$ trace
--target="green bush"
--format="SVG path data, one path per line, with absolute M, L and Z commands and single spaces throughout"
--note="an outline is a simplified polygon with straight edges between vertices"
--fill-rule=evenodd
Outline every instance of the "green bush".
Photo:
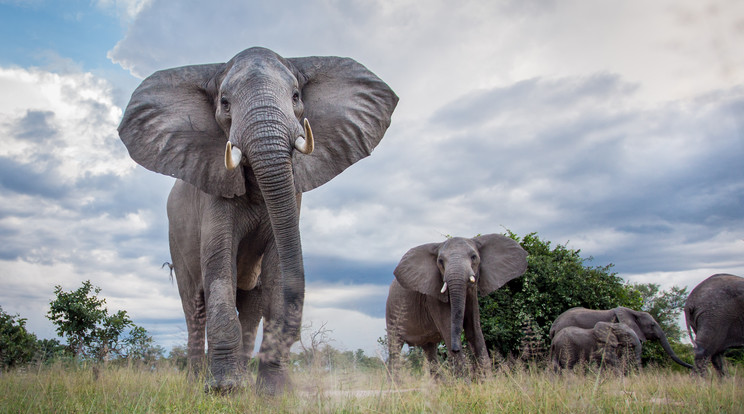
M 511 281 L 501 288 L 479 299 L 482 327 L 487 347 L 493 351 L 497 351 L 503 356 L 518 356 L 523 336 L 523 324 L 530 324 L 533 328 L 533 339 L 540 338 L 549 346 L 548 332 L 555 318 L 569 308 L 580 306 L 592 309 L 608 309 L 618 306 L 640 308 L 642 297 L 628 287 L 612 270 L 613 265 L 589 266 L 590 259 L 580 257 L 580 250 L 571 249 L 564 245 L 558 245 L 551 249 L 551 242 L 541 240 L 535 232 L 520 238 L 509 230 L 507 235 L 519 243 L 528 253 L 528 268 L 522 276 Z
M 20 315 L 10 315 L 3 311 L 0 306 L 0 359 L 3 370 L 24 365 L 31 361 L 35 355 L 37 348 L 37 339 L 35 335 L 27 331 L 25 327 L 26 319 L 17 317 Z

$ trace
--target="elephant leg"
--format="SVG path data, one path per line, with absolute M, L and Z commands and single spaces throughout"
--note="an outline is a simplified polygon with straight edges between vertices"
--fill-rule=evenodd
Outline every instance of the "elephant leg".
M 203 292 L 199 292 L 193 299 L 189 307 L 190 309 L 187 313 L 185 310 L 188 336 L 187 343 L 187 351 L 189 372 L 197 378 L 205 368 L 205 341 L 206 313 Z
M 403 342 L 399 335 L 395 333 L 398 329 L 392 326 L 388 326 L 387 330 L 388 332 L 388 373 L 391 379 L 396 379 L 400 369 L 400 356 Z
M 253 354 L 258 327 L 262 316 L 262 292 L 260 286 L 250 290 L 237 289 L 236 298 L 236 303 L 239 320 L 241 325 L 243 349 L 241 355 L 242 360 L 241 365 L 246 368 Z
M 171 256 L 178 286 L 187 327 L 187 363 L 189 375 L 197 378 L 206 368 L 205 352 L 206 326 L 206 313 L 204 293 L 201 284 L 201 277 L 197 266 L 190 268 L 186 260 L 187 254 L 182 254 L 182 248 L 186 247 L 179 244 L 171 228 L 169 236 Z
M 711 360 L 712 364 L 716 371 L 719 377 L 722 377 L 726 375 L 723 359 L 723 352 L 720 352 L 713 355 L 712 354 Z
M 694 373 L 695 373 L 701 376 L 706 376 L 706 368 L 711 358 L 708 354 L 705 348 L 697 344 L 694 351 Z
M 435 378 L 439 378 L 439 366 L 437 352 L 437 343 L 429 343 L 422 346 L 423 351 L 429 368 L 430 375 Z
M 237 244 L 232 233 L 232 220 L 224 219 L 230 213 L 223 210 L 207 216 L 204 227 L 212 230 L 202 235 L 201 252 L 206 308 L 206 322 L 211 376 L 207 383 L 207 389 L 219 392 L 229 391 L 239 386 L 241 380 L 240 359 L 242 348 L 241 328 L 236 311 L 236 252 Z M 213 217 L 222 218 L 218 221 Z
M 293 343 L 296 338 L 289 338 L 283 331 L 285 315 L 283 305 L 284 304 L 279 259 L 274 241 L 271 241 L 263 257 L 261 274 L 263 298 L 265 305 L 262 310 L 264 319 L 263 332 L 263 337 L 258 356 L 259 362 L 258 369 L 257 386 L 261 391 L 272 395 L 278 393 L 288 386 L 288 375 L 285 361 L 288 357 L 289 346 Z
M 479 307 L 476 295 L 468 295 L 466 307 L 466 312 L 464 326 L 465 336 L 473 352 L 475 358 L 477 373 L 480 376 L 485 377 L 491 373 L 491 362 L 485 342 L 480 322 Z

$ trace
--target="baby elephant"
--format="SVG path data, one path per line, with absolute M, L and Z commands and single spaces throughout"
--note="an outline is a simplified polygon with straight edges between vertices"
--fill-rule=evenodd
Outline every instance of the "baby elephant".
M 517 242 L 503 235 L 490 234 L 471 238 L 451 238 L 443 242 L 426 244 L 410 249 L 403 257 L 394 271 L 395 278 L 390 287 L 386 307 L 386 321 L 387 325 L 390 368 L 394 372 L 403 344 L 422 347 L 426 357 L 432 367 L 436 364 L 437 346 L 443 339 L 448 351 L 448 358 L 453 364 L 456 375 L 463 376 L 465 367 L 460 334 L 464 331 L 468 345 L 471 349 L 482 372 L 490 369 L 490 361 L 480 325 L 478 295 L 485 295 L 499 288 L 509 281 L 523 274 L 527 267 L 526 253 Z
M 624 359 L 630 364 L 640 366 L 641 358 L 641 343 L 635 332 L 629 327 L 622 323 L 597 322 L 593 328 L 589 329 L 572 326 L 564 328 L 556 333 L 552 341 L 550 349 L 554 371 L 566 368 L 570 369 L 576 364 L 582 362 L 594 362 L 618 369 Z

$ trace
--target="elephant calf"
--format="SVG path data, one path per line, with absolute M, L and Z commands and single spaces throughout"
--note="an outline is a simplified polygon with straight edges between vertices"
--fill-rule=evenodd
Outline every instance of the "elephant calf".
M 594 327 L 590 329 L 573 326 L 566 327 L 555 334 L 552 341 L 550 350 L 553 367 L 556 371 L 565 368 L 570 369 L 579 362 L 592 362 L 616 368 L 620 368 L 624 360 L 639 367 L 641 360 L 641 343 L 638 337 L 630 327 L 622 323 L 597 322 Z
M 490 368 L 489 358 L 480 324 L 478 294 L 485 295 L 499 288 L 509 281 L 523 274 L 527 266 L 526 253 L 517 242 L 503 235 L 490 234 L 473 238 L 452 238 L 440 243 L 425 244 L 411 249 L 405 254 L 394 271 L 395 278 L 391 284 L 386 306 L 386 317 L 389 352 L 389 364 L 394 372 L 403 343 L 422 347 L 429 363 L 434 365 L 436 361 L 436 348 L 443 339 L 457 375 L 464 375 L 464 359 L 460 337 L 463 330 L 480 368 L 485 371 Z

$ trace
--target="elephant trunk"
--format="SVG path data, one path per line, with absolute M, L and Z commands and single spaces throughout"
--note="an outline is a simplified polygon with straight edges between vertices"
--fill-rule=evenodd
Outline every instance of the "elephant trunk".
M 263 111 L 248 112 L 252 119 L 247 120 L 247 135 L 252 141 L 245 149 L 245 155 L 254 174 L 267 208 L 278 253 L 282 279 L 284 310 L 284 315 L 274 315 L 281 330 L 280 338 L 287 338 L 288 342 L 277 347 L 280 352 L 285 352 L 298 337 L 300 329 L 305 287 L 301 242 L 299 228 L 299 209 L 292 168 L 291 155 L 293 140 L 292 128 L 286 122 L 278 109 L 268 107 Z M 281 355 L 269 356 L 270 361 L 278 361 Z
M 680 365 L 685 367 L 689 369 L 693 369 L 693 366 L 683 361 L 675 354 L 670 345 L 665 334 L 664 334 L 663 330 L 659 327 L 657 334 L 660 342 L 662 346 L 665 351 L 672 359 L 672 360 Z
M 462 348 L 461 339 L 461 335 L 463 328 L 467 290 L 465 284 L 451 282 L 448 286 L 449 296 L 451 308 L 450 307 L 451 317 L 451 342 L 450 351 L 454 353 L 460 352 Z

